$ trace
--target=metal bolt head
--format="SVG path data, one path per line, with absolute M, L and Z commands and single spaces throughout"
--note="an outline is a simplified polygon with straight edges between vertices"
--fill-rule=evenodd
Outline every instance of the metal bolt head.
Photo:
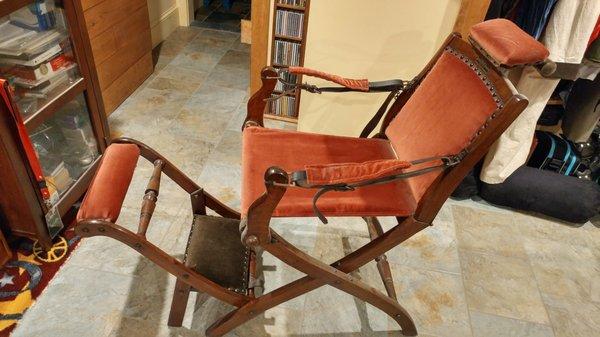
M 246 237 L 245 241 L 246 245 L 250 246 L 251 247 L 257 246 L 259 244 L 259 240 L 258 239 L 255 235 L 251 235 L 247 237 Z

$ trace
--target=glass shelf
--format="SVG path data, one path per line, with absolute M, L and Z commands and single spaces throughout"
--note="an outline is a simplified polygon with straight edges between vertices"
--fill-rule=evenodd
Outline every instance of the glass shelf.
M 69 36 L 69 29 L 65 19 L 64 10 L 57 5 L 54 0 L 35 0 L 30 4 L 0 18 L 0 77 L 7 79 L 14 91 L 14 98 L 24 118 L 34 115 L 38 110 L 59 96 L 74 83 L 81 79 L 78 67 L 76 63 L 71 42 Z
M 51 195 L 52 202 L 56 203 L 63 194 L 80 178 L 99 156 L 99 152 L 92 129 L 89 115 L 83 95 L 79 95 L 76 99 L 66 104 L 53 115 L 30 133 L 30 138 L 39 160 Z

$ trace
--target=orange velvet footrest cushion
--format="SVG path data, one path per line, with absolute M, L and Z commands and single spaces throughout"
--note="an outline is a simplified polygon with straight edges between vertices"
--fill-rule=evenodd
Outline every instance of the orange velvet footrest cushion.
M 133 144 L 112 144 L 107 149 L 103 156 L 98 170 L 95 175 L 83 201 L 80 209 L 77 215 L 77 221 L 88 219 L 100 219 L 115 222 L 120 214 L 121 207 L 131 181 L 140 153 L 138 146 Z

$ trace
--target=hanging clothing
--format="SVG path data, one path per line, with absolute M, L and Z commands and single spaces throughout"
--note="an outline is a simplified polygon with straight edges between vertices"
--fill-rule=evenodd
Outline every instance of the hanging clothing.
M 591 81 L 586 79 L 580 79 L 575 82 L 567 103 L 565 116 L 563 120 L 562 128 L 565 136 L 570 140 L 574 142 L 584 142 L 588 140 L 595 128 L 600 118 L 600 76 L 597 76 L 595 80 Z
M 525 163 L 530 149 L 532 139 L 538 119 L 559 80 L 543 78 L 531 67 L 526 67 L 516 83 L 517 90 L 528 98 L 530 104 L 515 121 L 496 142 L 489 151 L 485 159 L 481 175 L 481 180 L 489 184 L 496 184 L 501 183 L 519 167 Z M 555 5 L 543 35 L 542 41 L 550 52 L 549 59 L 557 62 L 580 63 L 585 52 L 590 37 L 600 13 L 600 0 L 561 0 Z
M 488 8 L 486 15 L 485 20 L 500 18 L 504 18 L 511 19 L 511 13 L 514 13 L 518 4 L 519 4 L 520 0 L 492 0 Z
M 558 0 L 531 0 L 527 1 L 520 1 L 517 11 L 516 16 L 513 21 L 525 31 L 536 39 L 540 38 L 555 5 Z

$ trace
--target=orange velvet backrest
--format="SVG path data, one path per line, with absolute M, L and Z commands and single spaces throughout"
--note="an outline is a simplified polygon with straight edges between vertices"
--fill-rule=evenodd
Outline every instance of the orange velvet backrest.
M 387 128 L 385 132 L 392 144 L 398 159 L 408 161 L 430 157 L 457 154 L 468 145 L 480 128 L 498 107 L 497 98 L 492 96 L 493 85 L 487 82 L 485 76 L 470 59 L 451 47 L 447 47 L 408 101 Z M 434 172 L 408 179 L 416 200 L 420 199 L 425 191 L 440 173 Z

